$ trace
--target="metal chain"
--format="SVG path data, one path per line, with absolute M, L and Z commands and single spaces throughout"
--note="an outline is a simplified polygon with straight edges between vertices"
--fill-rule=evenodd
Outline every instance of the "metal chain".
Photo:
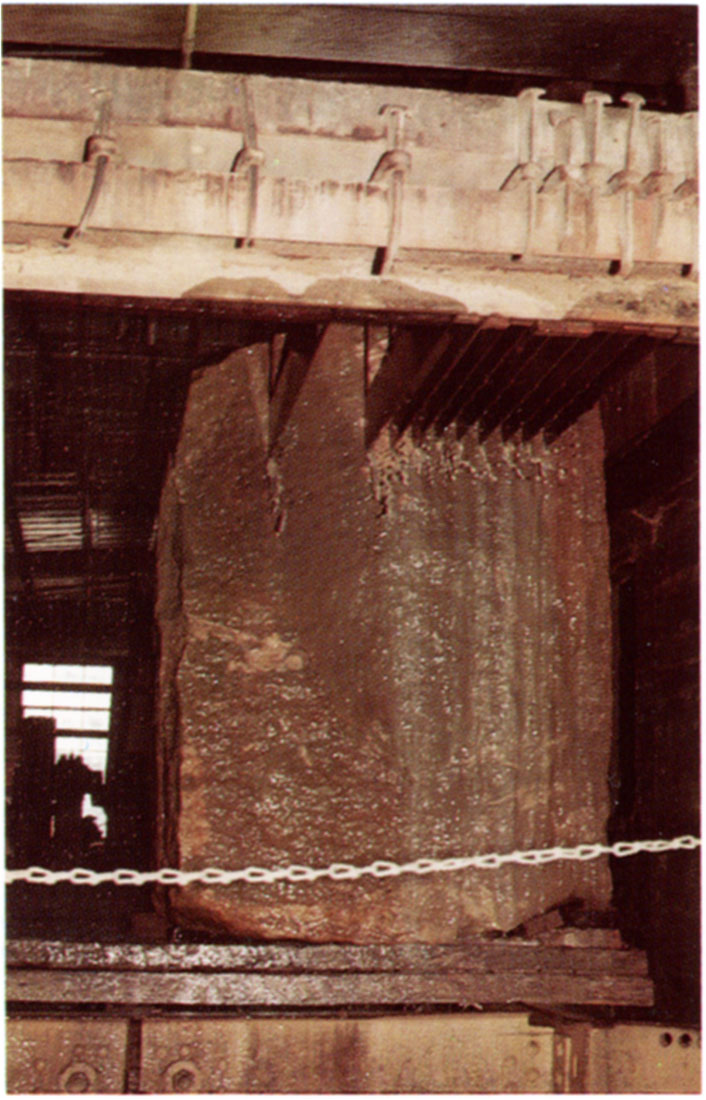
M 295 864 L 274 870 L 253 866 L 235 870 L 209 868 L 193 871 L 165 868 L 153 871 L 138 871 L 124 868 L 102 872 L 81 868 L 56 871 L 40 867 L 6 870 L 6 883 L 24 882 L 46 885 L 68 882 L 75 885 L 97 886 L 106 883 L 129 886 L 139 886 L 152 883 L 168 886 L 183 886 L 195 883 L 224 886 L 239 882 L 263 884 L 310 882 L 326 877 L 335 881 L 357 880 L 364 876 L 378 878 L 397 877 L 403 874 L 421 875 L 470 869 L 496 869 L 508 864 L 534 866 L 561 860 L 589 861 L 607 855 L 623 858 L 644 852 L 659 853 L 675 850 L 693 850 L 701 845 L 700 838 L 688 835 L 666 840 L 621 841 L 611 844 L 582 844 L 572 848 L 560 847 L 442 859 L 422 858 L 406 863 L 378 860 L 364 866 L 336 863 L 319 869 Z

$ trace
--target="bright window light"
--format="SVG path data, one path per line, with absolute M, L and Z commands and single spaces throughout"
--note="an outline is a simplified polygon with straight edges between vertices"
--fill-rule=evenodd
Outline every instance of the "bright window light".
M 56 736 L 55 741 L 54 758 L 56 763 L 61 757 L 73 756 L 82 759 L 86 766 L 95 771 L 100 771 L 105 782 L 109 739 L 104 738 L 69 736 Z
M 114 672 L 112 666 L 27 663 L 22 668 L 22 683 L 41 686 L 22 688 L 21 697 L 24 718 L 40 717 L 54 720 L 57 731 L 70 731 L 54 737 L 54 760 L 72 756 L 81 760 L 89 769 L 100 773 L 104 783 L 106 779 L 109 741 L 107 737 L 95 737 L 96 733 L 110 733 L 112 692 L 92 690 L 97 687 L 112 687 Z M 102 807 L 93 804 L 89 793 L 83 796 L 81 811 L 82 817 L 93 817 L 102 836 L 107 836 L 108 816 Z
M 106 812 L 101 806 L 93 805 L 90 793 L 86 794 L 83 800 L 81 810 L 81 817 L 87 817 L 91 816 L 95 818 L 97 826 L 102 836 L 106 838 L 107 832 L 108 818 Z
M 106 710 L 76 710 L 64 708 L 52 708 L 32 707 L 24 706 L 23 716 L 27 718 L 36 717 L 54 719 L 57 730 L 108 732 L 110 728 L 110 712 Z
M 110 692 L 68 691 L 36 689 L 23 689 L 22 694 L 22 706 L 28 706 L 58 708 L 106 710 L 110 709 L 112 696 Z
M 104 782 L 106 777 L 108 749 L 109 742 L 107 738 L 65 736 L 55 737 L 54 748 L 54 758 L 56 763 L 60 758 L 72 756 L 80 758 L 87 767 L 94 771 L 100 772 Z M 93 804 L 91 796 L 87 793 L 83 798 L 81 809 L 81 817 L 91 816 L 95 818 L 98 829 L 103 837 L 107 836 L 108 818 L 106 811 L 102 807 Z
M 55 664 L 40 664 L 28 663 L 23 665 L 23 682 L 31 683 L 84 684 L 112 686 L 114 670 L 111 666 Z

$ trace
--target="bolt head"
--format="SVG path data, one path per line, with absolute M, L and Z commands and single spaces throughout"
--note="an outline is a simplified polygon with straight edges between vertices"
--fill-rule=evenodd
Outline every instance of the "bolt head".
M 587 90 L 582 97 L 582 103 L 587 104 L 595 103 L 599 105 L 610 105 L 613 101 L 611 95 L 603 92 L 592 90 Z
M 639 109 L 645 106 L 646 100 L 638 93 L 627 92 L 621 96 L 621 102 L 625 103 L 632 108 Z

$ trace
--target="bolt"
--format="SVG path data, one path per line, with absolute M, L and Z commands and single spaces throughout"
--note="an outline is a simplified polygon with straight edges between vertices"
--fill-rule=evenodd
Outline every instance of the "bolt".
M 636 93 L 626 92 L 620 100 L 628 105 L 630 113 L 628 123 L 628 134 L 625 170 L 630 171 L 635 170 L 635 165 L 639 127 L 639 113 L 646 101 L 642 96 Z
M 386 130 L 388 145 L 388 149 L 401 148 L 404 137 L 405 121 L 409 114 L 408 110 L 405 106 L 395 105 L 385 105 L 379 110 L 386 123 Z
M 654 134 L 653 147 L 653 160 L 654 168 L 644 180 L 641 189 L 644 195 L 657 194 L 663 196 L 671 193 L 674 188 L 674 174 L 666 171 L 663 124 L 662 116 L 657 116 L 650 120 L 650 131 Z
M 639 133 L 639 113 L 645 102 L 644 98 L 637 93 L 627 92 L 620 99 L 628 106 L 629 111 L 624 168 L 610 179 L 608 187 L 609 193 L 623 192 L 623 224 L 621 236 L 621 248 L 620 271 L 625 277 L 631 273 L 634 265 L 634 195 L 640 183 L 640 174 L 636 167 L 637 151 L 637 144 Z
M 175 1073 L 172 1078 L 172 1086 L 176 1092 L 184 1093 L 189 1091 L 195 1085 L 195 1074 L 190 1070 L 183 1068 Z
M 90 1082 L 88 1077 L 84 1072 L 78 1071 L 72 1073 L 65 1082 L 65 1091 L 69 1093 L 84 1093 L 88 1091 L 90 1086 Z
M 582 99 L 585 109 L 585 122 L 586 146 L 588 159 L 583 168 L 585 182 L 592 187 L 597 186 L 602 182 L 607 170 L 600 160 L 603 114 L 605 106 L 612 103 L 612 97 L 606 93 L 589 90 L 584 95 Z
M 94 133 L 103 136 L 108 134 L 112 111 L 112 96 L 109 90 L 104 88 L 97 88 L 93 92 L 97 106 L 97 118 Z
M 537 104 L 539 99 L 545 95 L 545 90 L 537 87 L 531 87 L 521 91 L 518 96 L 518 101 L 520 101 L 528 103 L 529 109 L 528 132 L 527 131 L 528 143 L 528 150 L 527 163 L 535 164 L 536 159 L 537 115 Z

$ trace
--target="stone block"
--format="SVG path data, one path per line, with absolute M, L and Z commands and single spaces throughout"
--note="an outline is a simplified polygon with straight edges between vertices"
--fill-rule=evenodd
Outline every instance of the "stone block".
M 274 446 L 269 446 L 268 347 L 256 345 L 203 372 L 192 385 L 180 442 L 162 501 L 158 547 L 158 615 L 163 638 L 160 677 L 161 861 L 187 869 L 416 859 L 604 840 L 608 810 L 607 780 L 611 714 L 608 536 L 603 483 L 603 437 L 597 409 L 585 416 L 551 446 L 453 437 L 392 447 L 385 433 L 365 452 L 364 332 L 356 326 L 330 325 L 297 386 L 298 396 Z M 607 860 L 380 879 L 172 890 L 172 904 L 180 922 L 245 937 L 350 942 L 449 942 L 490 929 L 507 930 L 573 896 L 601 909 L 611 900 Z

